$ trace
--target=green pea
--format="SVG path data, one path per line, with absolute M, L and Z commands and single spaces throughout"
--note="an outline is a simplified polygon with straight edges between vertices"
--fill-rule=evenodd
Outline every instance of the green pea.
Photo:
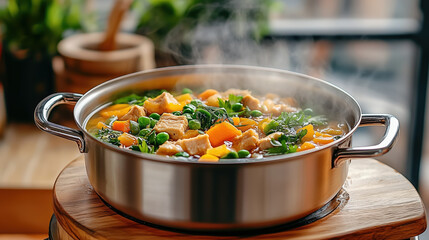
M 160 132 L 162 133 L 157 134 L 156 139 L 156 143 L 159 145 L 161 145 L 166 142 L 169 138 L 169 134 L 165 132 Z
M 136 135 L 139 133 L 140 129 L 139 124 L 136 122 L 132 120 L 130 120 L 130 130 L 131 134 Z
M 113 122 L 117 120 L 119 118 L 116 116 L 112 116 L 108 118 L 105 122 L 106 125 L 110 126 L 114 123 Z
M 233 151 L 230 152 L 221 158 L 224 159 L 235 159 L 239 157 L 237 152 Z
M 175 111 L 171 113 L 174 115 L 179 116 L 183 113 L 180 111 Z
M 261 111 L 257 110 L 252 110 L 250 113 L 251 116 L 254 117 L 258 117 L 263 115 Z
M 245 150 L 241 150 L 239 151 L 238 152 L 238 157 L 241 158 L 245 158 L 249 156 L 250 155 L 249 151 Z
M 180 153 L 176 153 L 175 156 L 178 157 L 185 157 L 186 158 L 190 156 L 187 152 L 178 152 Z
M 140 131 L 138 135 L 144 137 L 146 137 L 152 130 L 153 129 L 146 128 L 141 130 Z
M 150 127 L 152 128 L 157 124 L 158 120 L 152 119 L 150 121 Z
M 243 104 L 239 103 L 234 103 L 231 107 L 234 112 L 238 112 L 242 110 L 243 106 Z
M 140 128 L 146 128 L 150 123 L 151 119 L 149 117 L 143 116 L 141 117 L 140 118 L 139 116 L 138 121 Z
M 152 113 L 152 115 L 151 113 L 149 117 L 153 119 L 158 120 L 160 119 L 160 115 L 157 113 Z
M 188 94 L 186 93 L 192 94 L 193 91 L 192 90 L 188 88 L 184 88 L 182 91 L 182 94 Z
M 201 124 L 199 120 L 193 119 L 189 121 L 188 124 L 189 128 L 193 130 L 197 130 L 201 128 Z

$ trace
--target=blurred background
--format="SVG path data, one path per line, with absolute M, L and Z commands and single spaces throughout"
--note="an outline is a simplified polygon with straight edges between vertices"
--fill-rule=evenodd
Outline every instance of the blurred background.
M 125 74 L 150 68 L 189 64 L 223 63 L 272 67 L 307 74 L 333 83 L 352 95 L 360 104 L 364 113 L 389 113 L 399 118 L 401 125 L 400 137 L 392 151 L 379 159 L 394 168 L 408 178 L 419 191 L 425 203 L 429 207 L 429 171 L 428 130 L 425 131 L 426 99 L 429 57 L 429 21 L 423 17 L 429 13 L 429 4 L 415 0 L 232 0 L 158 0 L 136 1 L 90 0 L 0 0 L 1 52 L 0 85 L 0 217 L 0 234 L 46 234 L 51 210 L 51 189 L 55 178 L 66 164 L 80 155 L 74 143 L 51 136 L 38 130 L 32 120 L 35 105 L 44 97 L 56 91 L 84 92 L 109 79 Z M 118 26 L 117 49 L 136 48 L 127 56 L 135 67 L 115 70 L 106 66 L 103 53 L 98 54 L 94 41 L 103 41 L 103 34 L 90 35 L 99 32 L 114 33 L 115 22 Z M 383 128 L 373 127 L 358 130 L 353 139 L 353 146 L 363 146 L 377 143 L 383 135 Z M 55 109 L 51 120 L 72 126 L 70 107 Z M 144 37 L 132 41 L 134 36 Z M 421 239 L 429 239 L 424 233 Z

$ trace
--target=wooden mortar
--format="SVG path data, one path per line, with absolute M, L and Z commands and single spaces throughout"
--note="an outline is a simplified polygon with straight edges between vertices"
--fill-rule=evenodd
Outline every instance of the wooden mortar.
M 72 91 L 82 93 L 103 82 L 117 77 L 123 75 L 155 67 L 154 52 L 154 46 L 151 40 L 139 35 L 123 33 L 118 33 L 116 37 L 117 45 L 117 49 L 110 51 L 102 51 L 98 50 L 98 45 L 104 38 L 104 33 L 90 33 L 86 34 L 76 34 L 61 41 L 58 46 L 58 51 L 62 57 L 62 61 L 54 62 L 54 69 L 57 76 L 57 87 L 59 91 Z

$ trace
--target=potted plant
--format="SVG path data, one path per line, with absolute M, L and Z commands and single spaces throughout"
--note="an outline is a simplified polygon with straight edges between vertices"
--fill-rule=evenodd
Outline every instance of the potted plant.
M 56 53 L 57 44 L 62 38 L 65 31 L 69 29 L 76 29 L 80 28 L 80 12 L 79 3 L 68 0 L 9 0 L 7 4 L 0 11 L 0 21 L 2 32 L 2 61 L 4 65 L 5 72 L 2 80 L 4 85 L 7 114 L 8 120 L 21 121 L 29 121 L 33 119 L 33 114 L 35 106 L 40 100 L 55 90 L 54 81 L 54 75 L 52 67 L 52 58 Z

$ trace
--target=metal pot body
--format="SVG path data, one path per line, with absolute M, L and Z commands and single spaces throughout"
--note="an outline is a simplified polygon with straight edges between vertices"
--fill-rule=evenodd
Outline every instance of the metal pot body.
M 48 97 L 40 103 L 35 112 L 35 119 L 38 126 L 45 131 L 76 141 L 80 149 L 85 155 L 87 173 L 92 186 L 102 199 L 119 211 L 140 220 L 169 227 L 191 230 L 241 230 L 267 227 L 289 222 L 305 216 L 323 206 L 336 195 L 344 183 L 348 173 L 349 159 L 353 157 L 371 157 L 383 154 L 391 148 L 398 132 L 399 126 L 397 119 L 389 115 L 362 115 L 360 108 L 356 101 L 342 90 L 326 82 L 303 75 L 285 71 L 255 67 L 202 65 L 167 68 L 137 73 L 115 79 L 98 86 L 82 96 L 75 94 L 59 93 Z M 122 149 L 100 142 L 85 130 L 85 125 L 92 114 L 123 92 L 131 92 L 136 90 L 161 88 L 170 89 L 180 89 L 184 87 L 199 88 L 213 88 L 221 90 L 232 88 L 250 89 L 256 94 L 275 93 L 281 96 L 293 96 L 301 106 L 314 108 L 316 112 L 323 113 L 331 119 L 336 119 L 348 125 L 350 130 L 344 137 L 320 148 L 303 152 L 260 159 L 242 159 L 216 163 L 191 162 L 135 152 Z M 350 148 L 352 135 L 359 125 L 386 125 L 386 132 L 381 142 L 374 146 Z M 71 129 L 48 122 L 47 118 L 52 107 L 59 103 L 76 103 L 74 114 L 79 130 Z

